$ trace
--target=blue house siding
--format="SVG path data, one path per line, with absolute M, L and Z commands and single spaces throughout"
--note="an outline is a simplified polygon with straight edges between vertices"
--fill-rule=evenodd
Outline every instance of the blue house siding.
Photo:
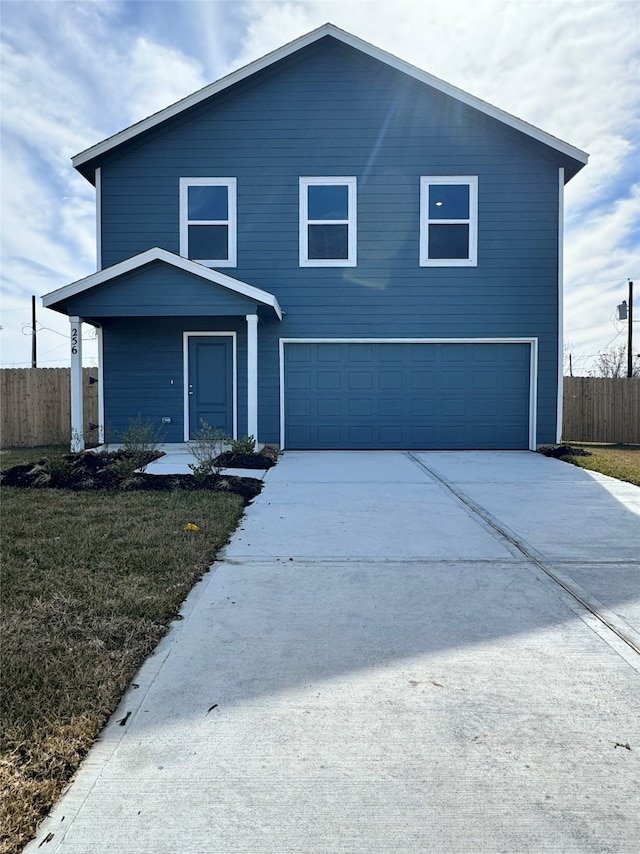
M 103 373 L 105 404 L 105 423 L 107 435 L 113 441 L 117 441 L 129 424 L 129 420 L 138 416 L 160 428 L 164 442 L 184 442 L 184 379 L 183 332 L 213 331 L 236 332 L 237 348 L 238 406 L 238 430 L 240 435 L 246 434 L 247 414 L 247 374 L 246 323 L 243 318 L 235 316 L 217 316 L 208 318 L 194 317 L 108 320 L 103 327 Z M 170 425 L 162 425 L 163 416 L 173 420 Z

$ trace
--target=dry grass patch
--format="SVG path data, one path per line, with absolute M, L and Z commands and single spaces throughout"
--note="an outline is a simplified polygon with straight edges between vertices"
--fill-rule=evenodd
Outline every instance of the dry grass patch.
M 0 796 L 3 803 L 1 853 L 19 852 L 70 778 L 144 659 L 159 641 L 195 581 L 200 578 L 236 526 L 244 508 L 240 496 L 209 492 L 129 493 L 99 491 L 80 493 L 64 490 L 27 490 L 3 488 L 1 665 L 3 684 L 1 712 L 4 725 L 0 766 Z M 1 456 L 2 468 L 42 456 L 42 448 Z M 184 530 L 189 521 L 199 527 L 198 531 Z
M 587 456 L 573 456 L 566 461 L 586 469 L 594 471 L 640 486 L 640 445 L 607 444 L 591 443 L 577 443 L 572 442 L 571 446 L 587 452 Z

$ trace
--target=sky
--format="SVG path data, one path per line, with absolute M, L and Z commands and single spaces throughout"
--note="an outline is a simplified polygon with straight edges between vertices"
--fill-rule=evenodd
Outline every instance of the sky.
M 565 188 L 564 310 L 566 354 L 572 353 L 573 374 L 588 374 L 599 351 L 626 341 L 627 323 L 616 319 L 616 307 L 627 295 L 629 278 L 636 281 L 636 318 L 640 318 L 640 5 L 636 0 L 240 0 L 0 0 L 1 242 L 0 364 L 4 367 L 31 366 L 31 294 L 37 295 L 38 366 L 48 367 L 69 365 L 69 320 L 41 306 L 40 296 L 96 271 L 95 224 L 95 189 L 71 167 L 71 156 L 327 21 L 590 153 L 590 162 Z M 84 363 L 95 366 L 98 350 L 90 326 L 84 324 Z M 640 324 L 634 324 L 634 351 L 640 352 Z

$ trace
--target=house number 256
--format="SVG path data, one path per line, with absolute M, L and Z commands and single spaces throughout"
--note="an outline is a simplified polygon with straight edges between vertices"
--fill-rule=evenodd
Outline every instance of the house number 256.
M 75 356 L 78 352 L 78 347 L 77 349 L 78 341 L 78 328 L 72 326 L 71 333 L 71 353 Z

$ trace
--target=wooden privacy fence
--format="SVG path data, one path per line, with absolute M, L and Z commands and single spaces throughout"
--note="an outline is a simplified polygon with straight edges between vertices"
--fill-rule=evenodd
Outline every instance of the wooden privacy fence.
M 2 447 L 21 446 L 29 447 L 47 444 L 69 443 L 71 435 L 70 394 L 70 370 L 66 368 L 31 368 L 27 369 L 0 369 L 1 430 L 0 437 Z M 98 424 L 98 383 L 90 383 L 90 378 L 97 378 L 97 368 L 83 368 L 84 418 L 85 437 L 97 440 L 97 430 L 90 431 L 90 424 Z
M 640 444 L 640 378 L 565 377 L 563 396 L 563 440 L 570 441 Z

